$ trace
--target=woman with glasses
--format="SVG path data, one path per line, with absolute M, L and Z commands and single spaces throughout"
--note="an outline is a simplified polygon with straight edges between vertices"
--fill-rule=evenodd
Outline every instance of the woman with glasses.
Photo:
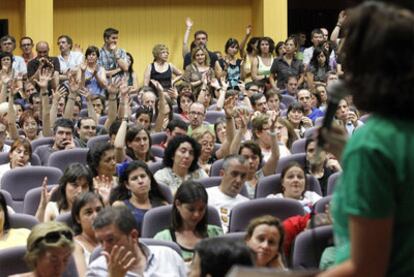
M 47 277 L 55 277 L 62 276 L 65 271 L 71 257 L 74 248 L 73 235 L 72 231 L 66 224 L 58 222 L 52 221 L 51 222 L 43 223 L 36 225 L 32 230 L 27 240 L 27 251 L 24 258 L 28 266 L 32 271 L 24 274 L 13 275 L 13 276 L 28 277 L 34 277 L 38 276 Z

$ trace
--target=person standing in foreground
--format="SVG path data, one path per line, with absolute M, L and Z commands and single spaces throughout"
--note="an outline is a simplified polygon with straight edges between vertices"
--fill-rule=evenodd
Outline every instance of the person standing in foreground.
M 346 84 L 353 96 L 354 102 L 358 108 L 372 113 L 370 120 L 349 140 L 343 155 L 343 174 L 334 194 L 332 205 L 336 251 L 336 266 L 319 276 L 414 276 L 414 218 L 412 214 L 412 199 L 414 199 L 414 145 L 412 141 L 414 134 L 414 114 L 411 108 L 414 98 L 412 85 L 414 81 L 414 16 L 412 12 L 382 3 L 367 1 L 349 12 L 344 50 L 345 58 L 344 63 Z M 337 142 L 338 133 L 322 130 L 321 134 L 328 143 L 326 149 L 332 149 Z

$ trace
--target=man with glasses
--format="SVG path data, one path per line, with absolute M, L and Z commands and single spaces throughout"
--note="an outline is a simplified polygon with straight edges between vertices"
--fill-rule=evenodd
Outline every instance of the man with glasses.
M 27 69 L 26 64 L 23 58 L 19 56 L 14 56 L 13 53 L 16 47 L 16 41 L 14 37 L 9 35 L 5 35 L 7 36 L 3 36 L 0 40 L 0 43 L 1 51 L 13 55 L 12 66 L 12 67 L 17 75 L 18 73 L 22 77 L 27 74 Z
M 205 119 L 206 110 L 203 104 L 196 102 L 195 102 L 191 104 L 189 112 L 190 125 L 188 126 L 187 135 L 190 136 L 195 129 L 203 125 L 203 123 Z M 207 124 L 208 127 L 214 131 L 214 126 L 210 124 Z
M 41 41 L 36 44 L 37 57 L 29 62 L 27 66 L 27 74 L 30 81 L 39 80 L 40 73 L 43 68 L 47 68 L 53 70 L 53 77 L 50 83 L 52 89 L 57 89 L 59 81 L 60 64 L 58 59 L 55 57 L 49 57 L 49 44 L 45 41 Z
M 22 51 L 22 57 L 27 66 L 28 62 L 36 57 L 35 53 L 33 52 L 33 48 L 34 44 L 32 38 L 27 36 L 20 38 L 20 48 Z
M 224 233 L 228 231 L 230 215 L 232 208 L 238 204 L 249 200 L 247 197 L 240 195 L 241 190 L 243 187 L 247 177 L 248 167 L 246 159 L 240 155 L 231 155 L 224 158 L 223 167 L 220 171 L 220 175 L 222 178 L 220 185 L 213 187 L 207 189 L 208 197 L 208 205 L 215 207 L 219 213 Z
M 86 148 L 88 140 L 93 137 L 96 136 L 96 123 L 92 118 L 88 117 L 84 117 L 79 120 L 77 124 L 77 131 L 79 136 L 76 140 L 81 148 Z

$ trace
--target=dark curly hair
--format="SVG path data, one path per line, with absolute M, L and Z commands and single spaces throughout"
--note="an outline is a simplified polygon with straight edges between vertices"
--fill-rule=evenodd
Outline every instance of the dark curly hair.
M 269 37 L 263 37 L 258 40 L 257 49 L 257 54 L 260 56 L 262 54 L 261 50 L 260 45 L 262 41 L 267 41 L 269 44 L 269 54 L 273 54 L 275 49 L 275 44 L 273 40 Z
M 97 169 L 99 165 L 99 163 L 104 153 L 109 150 L 113 150 L 114 148 L 115 147 L 107 142 L 102 142 L 97 144 L 93 146 L 95 147 L 90 148 L 87 154 L 87 164 L 89 168 L 92 172 L 94 177 L 98 175 L 98 173 Z
M 188 136 L 177 136 L 173 138 L 172 138 L 170 142 L 169 142 L 164 154 L 163 163 L 166 167 L 168 167 L 172 168 L 174 163 L 173 156 L 174 158 L 175 153 L 181 144 L 186 142 L 190 144 L 192 146 L 194 158 L 189 170 L 190 173 L 193 172 L 199 168 L 198 161 L 201 151 L 201 147 L 199 143 L 192 138 Z
M 350 11 L 346 27 L 346 36 L 343 50 L 344 56 L 343 66 L 346 70 L 345 77 L 346 84 L 352 93 L 354 102 L 357 107 L 365 111 L 377 113 L 387 117 L 410 120 L 414 119 L 414 114 L 412 110 L 412 104 L 414 100 L 413 86 L 414 80 L 414 27 L 414 17 L 412 12 L 400 9 L 388 4 L 377 2 L 366 2 Z

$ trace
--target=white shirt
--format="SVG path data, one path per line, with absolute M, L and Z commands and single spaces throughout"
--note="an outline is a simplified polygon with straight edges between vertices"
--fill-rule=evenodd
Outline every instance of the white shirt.
M 175 251 L 168 247 L 162 246 L 147 246 L 141 243 L 140 244 L 141 248 L 146 256 L 147 258 L 147 264 L 143 275 L 139 275 L 133 272 L 128 271 L 125 276 L 128 277 L 135 277 L 139 276 L 150 277 L 187 277 L 186 268 L 183 259 Z M 104 277 L 109 276 L 108 271 L 107 262 L 105 256 L 101 255 L 100 257 L 95 260 L 88 266 L 87 277 Z
M 208 200 L 208 205 L 215 207 L 219 214 L 222 225 L 223 232 L 225 233 L 228 231 L 230 215 L 231 209 L 237 205 L 237 204 L 245 202 L 250 200 L 248 198 L 239 194 L 235 197 L 231 197 L 225 194 L 220 190 L 219 186 L 207 188 Z
M 83 54 L 79 52 L 74 51 L 70 51 L 69 55 L 68 60 L 65 60 L 62 55 L 59 55 L 58 58 L 60 65 L 61 74 L 62 73 L 66 73 L 68 69 L 73 69 L 81 65 L 83 61 Z
M 27 73 L 27 67 L 25 62 L 23 58 L 19 56 L 13 56 L 13 62 L 12 67 L 16 73 L 24 75 L 28 74 Z
M 313 205 L 322 198 L 320 195 L 315 192 L 311 191 L 306 191 L 304 194 L 303 198 L 299 200 L 296 201 L 298 201 L 303 205 L 305 212 L 309 213 L 310 212 Z M 283 194 L 281 193 L 277 193 L 279 194 L 271 194 L 266 197 L 267 198 L 285 198 Z

